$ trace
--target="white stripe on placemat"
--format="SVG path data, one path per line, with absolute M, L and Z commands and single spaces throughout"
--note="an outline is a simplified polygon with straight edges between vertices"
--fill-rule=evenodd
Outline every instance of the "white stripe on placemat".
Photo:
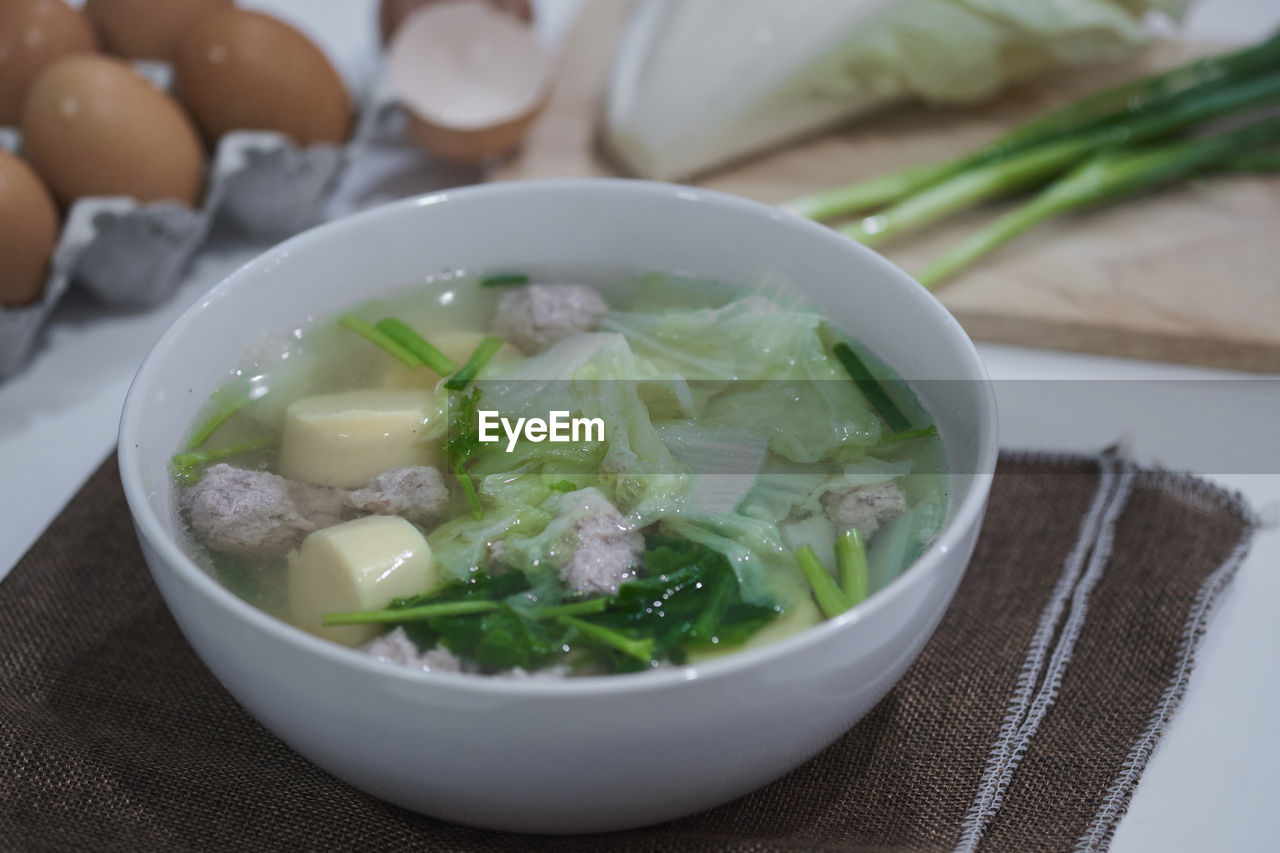
M 1172 679 L 1164 691 L 1146 728 L 1125 759 L 1119 775 L 1109 788 L 1106 797 L 1089 828 L 1073 849 L 1079 853 L 1104 850 L 1111 840 L 1119 820 L 1155 745 L 1185 693 L 1199 642 L 1204 633 L 1209 615 L 1219 595 L 1228 585 L 1248 551 L 1260 521 L 1238 495 L 1223 492 L 1204 482 L 1164 472 L 1147 472 L 1140 477 L 1140 484 L 1173 494 L 1194 505 L 1213 510 L 1225 509 L 1237 513 L 1246 522 L 1240 539 L 1223 563 L 1203 583 L 1194 600 L 1184 629 Z
M 973 853 L 1003 801 L 1004 793 L 1029 743 L 1057 695 L 1067 665 L 1083 627 L 1090 595 L 1109 560 L 1116 522 L 1126 503 L 1134 477 L 1133 465 L 1108 452 L 1097 458 L 1101 471 L 1099 485 L 1081 526 L 1077 541 L 1064 563 L 1064 568 L 1041 615 L 1000 732 L 990 754 L 978 791 L 962 826 L 956 853 Z M 1071 605 L 1046 669 L 1050 642 L 1069 599 Z M 1032 689 L 1038 682 L 1040 686 L 1033 696 Z

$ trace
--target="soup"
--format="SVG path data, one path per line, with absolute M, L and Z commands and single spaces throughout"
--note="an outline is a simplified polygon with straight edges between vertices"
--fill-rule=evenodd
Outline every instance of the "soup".
M 782 291 L 745 290 L 671 275 L 548 269 L 486 275 L 444 274 L 299 330 L 260 338 L 207 405 L 171 466 L 189 552 L 236 595 L 302 629 L 397 665 L 489 675 L 554 677 L 622 673 L 683 664 L 776 640 L 838 615 L 889 583 L 926 548 L 946 517 L 944 455 L 935 427 L 905 384 L 798 296 Z

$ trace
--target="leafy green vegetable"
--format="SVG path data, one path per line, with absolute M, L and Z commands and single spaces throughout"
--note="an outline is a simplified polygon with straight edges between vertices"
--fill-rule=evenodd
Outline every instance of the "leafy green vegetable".
M 507 600 L 530 589 L 530 581 L 524 573 L 514 572 L 492 575 L 482 572 L 472 572 L 465 579 L 449 583 L 435 591 L 408 599 L 397 600 L 384 610 L 373 613 L 364 621 L 382 623 L 403 628 L 413 642 L 423 650 L 442 644 L 461 657 L 473 659 L 488 671 L 514 667 L 535 668 L 548 663 L 556 650 L 549 645 L 551 639 L 542 628 L 526 625 Z M 430 613 L 429 608 L 437 608 L 438 614 L 419 618 L 412 614 Z M 345 614 L 346 619 L 356 618 L 361 614 Z M 397 617 L 397 613 L 404 613 L 409 618 Z
M 754 21 L 767 20 L 781 5 L 775 0 L 734 0 L 735 19 L 726 21 L 716 13 L 727 4 L 653 3 L 646 32 L 633 46 L 635 63 L 614 82 L 606 126 L 609 147 L 638 175 L 662 180 L 683 179 L 716 166 L 905 101 L 954 104 L 986 101 L 1009 85 L 1058 67 L 1086 67 L 1132 54 L 1151 38 L 1142 18 L 1154 9 L 1179 17 L 1190 0 L 842 0 L 815 4 L 772 33 L 766 51 L 750 38 Z
M 630 637 L 621 632 L 571 616 L 561 616 L 556 620 L 565 626 L 577 629 L 580 635 L 589 642 L 602 643 L 645 665 L 651 664 L 654 658 L 655 638 L 651 637 L 640 639 Z
M 482 517 L 476 518 L 470 513 L 456 517 L 432 530 L 426 537 L 437 563 L 456 576 L 487 565 L 491 560 L 491 544 L 514 534 L 532 535 L 545 528 L 557 511 L 558 503 L 552 504 L 548 499 L 554 494 L 547 489 L 542 476 L 503 474 L 482 477 L 473 470 L 480 466 L 473 460 L 464 472 L 483 505 Z
M 530 276 L 526 274 L 516 273 L 500 273 L 483 276 L 479 282 L 482 287 L 495 287 L 516 286 L 528 284 L 531 280 Z
M 465 394 L 451 394 L 449 436 L 444 446 L 446 459 L 450 470 L 463 488 L 474 519 L 478 521 L 483 518 L 483 509 L 471 478 L 466 469 L 468 463 L 481 449 L 478 420 L 479 388 Z
M 589 614 L 596 614 L 604 612 L 608 607 L 610 600 L 605 597 L 597 597 L 543 608 L 537 612 L 538 618 L 545 619 L 552 619 L 564 616 L 577 616 Z
M 575 491 L 579 489 L 577 485 L 571 481 L 566 479 L 562 479 L 548 485 L 548 489 L 552 491 L 566 493 Z
M 1243 150 L 1280 139 L 1280 118 L 1274 117 L 1255 122 L 1231 132 L 1134 151 L 1124 149 L 1100 153 L 1051 185 L 1034 199 L 972 235 L 917 275 L 918 280 L 927 288 L 931 288 L 998 246 L 1045 220 L 1080 207 L 1110 201 L 1140 192 L 1199 171 Z
M 473 380 L 502 346 L 504 342 L 501 337 L 491 336 L 483 339 L 473 352 L 466 364 L 445 382 L 445 387 L 450 390 L 461 391 Z
M 671 537 L 655 536 L 647 538 L 646 565 L 648 577 L 622 584 L 603 613 L 582 619 L 622 632 L 631 637 L 653 638 L 653 659 L 683 663 L 691 647 L 738 644 L 777 616 L 775 608 L 743 603 L 737 577 L 724 554 L 693 541 Z
M 339 325 L 360 335 L 400 361 L 408 367 L 415 368 L 422 366 L 423 362 L 411 351 L 395 341 L 385 333 L 361 318 L 354 314 L 347 313 L 340 316 L 337 321 Z
M 605 425 L 604 442 L 519 442 L 512 454 L 501 451 L 481 454 L 473 473 L 502 474 L 508 482 L 512 471 L 553 478 L 591 476 L 591 482 L 637 529 L 682 507 L 691 482 L 687 470 L 674 459 L 651 421 L 636 378 L 646 370 L 621 334 L 589 333 L 567 337 L 533 357 L 497 364 L 486 375 L 484 390 L 486 407 L 503 412 L 503 417 L 546 416 L 547 411 L 564 410 L 576 417 L 601 418 Z
M 494 575 L 479 570 L 429 593 L 396 601 L 382 610 L 324 615 L 324 625 L 377 624 L 403 628 L 418 647 L 427 650 L 439 643 L 488 672 L 515 667 L 540 668 L 564 657 L 564 645 L 606 671 L 633 671 L 663 660 L 683 662 L 691 648 L 740 644 L 778 615 L 774 608 L 743 603 L 738 582 L 724 555 L 689 540 L 655 536 L 648 540 L 647 577 L 622 583 L 614 595 L 547 604 L 541 595 L 533 595 L 536 573 L 513 570 Z
M 832 347 L 833 353 L 843 366 L 851 379 L 885 421 L 893 432 L 901 432 L 911 429 L 911 423 L 854 351 L 847 343 L 839 342 Z
M 799 462 L 817 462 L 838 448 L 873 445 L 880 434 L 880 425 L 865 399 L 837 381 L 845 372 L 826 347 L 823 316 L 804 305 L 786 305 L 755 294 L 716 308 L 647 313 L 610 311 L 602 325 L 625 336 L 637 359 L 659 376 L 679 376 L 692 386 L 691 408 L 701 410 L 700 427 L 747 429 L 766 440 L 771 453 Z M 797 410 L 809 413 L 807 417 L 796 417 Z
M 178 454 L 171 458 L 169 467 L 172 475 L 182 486 L 191 486 L 200 481 L 204 469 L 209 463 L 273 447 L 277 440 L 271 437 L 264 437 L 240 442 L 229 446 L 213 449 L 202 449 Z
M 381 320 L 375 325 L 375 329 L 412 354 L 421 364 L 426 366 L 441 376 L 446 376 L 455 372 L 458 368 L 446 355 L 428 342 L 413 329 L 397 319 L 388 317 Z
M 385 610 L 332 613 L 322 615 L 322 625 L 327 626 L 394 622 L 399 623 L 427 621 L 441 617 L 490 612 L 499 608 L 499 603 L 488 601 L 456 601 Z

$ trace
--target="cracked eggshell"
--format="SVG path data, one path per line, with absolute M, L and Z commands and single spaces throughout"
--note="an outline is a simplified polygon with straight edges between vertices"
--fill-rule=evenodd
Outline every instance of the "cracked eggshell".
M 432 154 L 454 162 L 479 163 L 515 150 L 534 122 L 549 96 L 555 61 L 530 28 L 481 0 L 450 1 L 428 4 L 406 19 L 390 45 L 388 57 L 388 84 L 408 114 L 409 134 Z
M 452 0 L 382 0 L 379 9 L 379 28 L 382 42 L 385 46 L 391 41 L 402 22 L 417 10 L 425 6 L 442 2 L 452 2 Z M 484 0 L 497 10 L 517 18 L 527 24 L 532 24 L 534 13 L 530 0 Z
M 61 0 L 0 0 L 0 125 L 17 125 L 28 93 L 35 80 L 45 68 L 63 57 L 75 54 L 97 52 L 98 44 L 93 30 L 84 15 Z
M 340 145 L 346 141 L 352 124 L 352 102 L 342 78 L 319 47 L 292 26 L 276 18 L 253 11 L 234 8 L 203 15 L 184 34 L 175 55 L 175 84 L 180 99 L 188 108 L 211 148 L 224 133 L 239 130 L 267 130 L 283 133 L 301 147 L 321 143 Z
M 90 196 L 128 196 L 141 202 L 174 201 L 191 208 L 198 202 L 204 179 L 204 156 L 197 134 L 179 105 L 122 61 L 101 55 L 80 55 L 63 58 L 45 70 L 31 88 L 22 117 L 23 150 L 27 160 L 48 185 L 57 201 L 66 208 L 78 198 Z

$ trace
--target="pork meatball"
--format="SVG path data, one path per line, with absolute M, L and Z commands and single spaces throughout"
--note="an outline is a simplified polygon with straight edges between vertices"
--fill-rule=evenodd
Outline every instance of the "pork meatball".
M 869 536 L 877 530 L 882 523 L 906 511 L 906 498 L 895 481 L 887 481 L 881 483 L 828 493 L 821 499 L 828 518 L 840 529 L 857 528 L 863 536 Z
M 361 651 L 382 662 L 425 671 L 442 671 L 459 672 L 462 668 L 462 661 L 447 648 L 438 645 L 425 652 L 420 652 L 418 648 L 402 628 L 397 628 L 392 631 L 378 637 L 361 647 Z
M 509 341 L 527 355 L 531 355 L 572 334 L 596 330 L 607 309 L 607 305 L 597 291 L 586 285 L 568 284 L 548 285 L 534 284 L 513 289 L 503 294 L 498 304 L 493 322 L 493 332 Z
M 434 467 L 415 466 L 389 470 L 373 478 L 367 487 L 350 492 L 348 500 L 351 506 L 360 511 L 384 515 L 398 515 L 413 523 L 425 526 L 439 519 L 447 507 L 449 492 L 442 475 Z
M 311 532 L 347 520 L 351 515 L 341 491 L 322 486 L 294 482 L 269 472 L 240 469 L 224 463 L 209 467 L 199 482 L 182 496 L 181 505 L 189 513 L 192 528 L 198 538 L 212 550 L 249 556 L 281 557 L 296 546 Z
M 564 495 L 565 506 L 574 506 L 574 512 L 580 513 L 572 525 L 574 548 L 571 556 L 559 569 L 561 577 L 571 589 L 586 595 L 616 592 L 620 584 L 634 577 L 642 562 L 644 550 L 643 536 L 627 524 L 616 508 L 594 489 L 585 489 Z

